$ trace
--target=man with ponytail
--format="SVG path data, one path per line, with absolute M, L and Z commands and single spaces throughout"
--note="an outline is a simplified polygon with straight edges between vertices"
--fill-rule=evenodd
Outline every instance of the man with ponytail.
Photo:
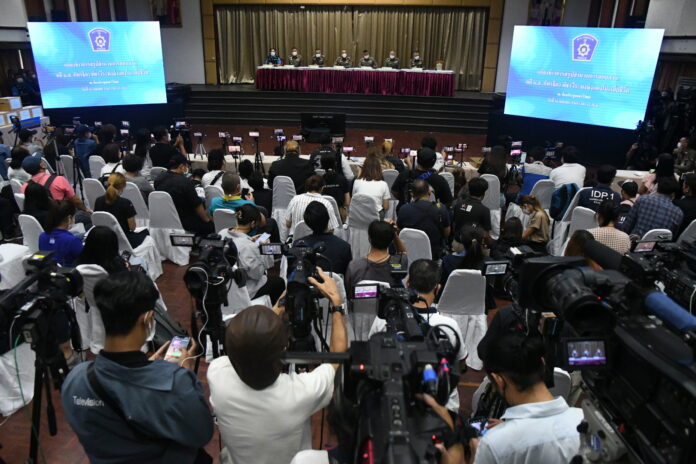
M 106 191 L 104 196 L 99 197 L 95 202 L 95 211 L 103 211 L 111 213 L 117 220 L 130 244 L 132 248 L 137 248 L 145 239 L 149 234 L 147 230 L 136 232 L 136 224 L 135 220 L 136 212 L 131 200 L 121 197 L 121 195 L 126 185 L 126 179 L 124 175 L 120 173 L 114 172 L 108 178 Z
M 583 419 L 582 409 L 570 407 L 562 397 L 554 398 L 544 383 L 544 346 L 541 338 L 525 336 L 521 331 L 505 334 L 490 341 L 484 360 L 484 368 L 494 388 L 510 404 L 498 423 L 488 423 L 488 432 L 480 439 L 472 439 L 470 443 L 474 464 L 504 463 L 525 464 L 544 464 L 567 463 L 578 453 L 580 442 L 577 426 Z

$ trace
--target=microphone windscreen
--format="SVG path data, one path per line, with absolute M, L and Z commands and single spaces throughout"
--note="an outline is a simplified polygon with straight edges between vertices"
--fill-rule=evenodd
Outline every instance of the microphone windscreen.
M 596 240 L 588 240 L 585 244 L 584 249 L 585 255 L 594 261 L 606 270 L 618 270 L 620 269 L 623 256 L 612 249 L 601 243 Z

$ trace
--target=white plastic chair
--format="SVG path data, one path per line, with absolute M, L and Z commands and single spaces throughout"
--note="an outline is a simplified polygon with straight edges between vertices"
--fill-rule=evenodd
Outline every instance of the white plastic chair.
M 39 237 L 44 231 L 44 229 L 36 218 L 30 215 L 24 214 L 19 214 L 18 220 L 23 237 L 23 242 L 24 246 L 28 247 L 28 253 L 34 253 L 39 251 Z
M 149 209 L 143 198 L 142 194 L 137 185 L 131 182 L 126 182 L 126 186 L 121 196 L 131 201 L 136 211 L 136 227 L 149 227 Z
M 149 194 L 148 201 L 150 212 L 150 236 L 154 239 L 161 256 L 181 266 L 189 264 L 189 249 L 185 247 L 176 247 L 171 245 L 170 238 L 170 234 L 182 234 L 186 233 L 182 225 L 177 211 L 170 195 L 166 192 L 159 191 L 154 191 Z
M 681 245 L 686 242 L 687 243 L 693 243 L 696 239 L 696 220 L 692 221 L 680 235 L 677 240 L 677 245 Z
M 232 228 L 237 226 L 237 218 L 235 213 L 233 210 L 222 208 L 217 208 L 213 214 L 214 227 L 216 232 L 226 229 Z
M 543 179 L 536 182 L 531 190 L 530 195 L 535 196 L 545 210 L 550 210 L 551 201 L 555 188 L 553 180 L 547 179 Z
M 90 178 L 97 179 L 100 177 L 102 168 L 106 165 L 105 161 L 101 156 L 95 155 L 89 157 L 88 162 L 89 160 Z
M 578 204 L 581 192 L 591 187 L 586 187 L 578 190 L 576 194 L 571 201 L 561 220 L 557 221 L 552 221 L 552 227 L 551 231 L 552 237 L 547 247 L 548 253 L 555 256 L 559 256 L 562 248 L 568 238 L 569 234 L 568 233 L 573 213 Z
M 22 343 L 15 349 L 7 351 L 0 356 L 0 415 L 7 417 L 13 414 L 33 399 L 35 371 L 34 367 L 35 359 L 35 353 L 31 348 L 29 343 Z
M 293 236 L 293 241 L 297 241 L 299 239 L 307 236 L 312 234 L 313 232 L 309 227 L 304 221 L 301 221 L 295 226 Z
M 459 269 L 452 272 L 446 283 L 437 308 L 439 312 L 452 317 L 459 325 L 463 338 L 462 342 L 466 345 L 468 353 L 466 365 L 479 371 L 483 366 L 482 360 L 478 357 L 477 346 L 487 330 L 487 322 L 485 312 L 485 304 L 486 282 L 480 271 Z
M 15 201 L 20 211 L 23 211 L 24 209 L 25 195 L 21 193 L 14 193 L 13 196 L 14 194 Z
M 210 207 L 211 203 L 214 198 L 221 197 L 224 195 L 224 192 L 220 186 L 214 185 L 210 185 L 204 188 L 205 194 L 205 207 L 207 211 Z M 218 230 L 217 228 L 216 226 L 216 230 Z
M 454 177 L 452 173 L 447 171 L 442 171 L 439 175 L 447 181 L 448 185 L 453 196 L 455 196 L 454 187 L 455 189 L 455 181 Z
M 51 165 L 45 157 L 42 157 L 41 159 L 44 163 L 46 167 L 46 171 L 50 174 L 55 174 L 55 171 Z
M 399 236 L 406 248 L 409 266 L 410 264 L 419 259 L 426 259 L 431 260 L 432 258 L 431 244 L 428 236 L 424 231 L 410 228 L 405 228 L 400 231 Z
M 10 243 L 0 244 L 0 257 L 2 258 L 0 264 L 0 290 L 11 289 L 25 277 L 25 271 L 23 267 L 23 262 L 25 257 L 33 252 L 29 250 L 28 246 Z M 38 245 L 38 237 L 36 242 Z
M 98 198 L 105 195 L 105 189 L 102 183 L 98 179 L 94 178 L 87 178 L 83 180 L 83 187 L 85 191 L 87 202 L 90 208 L 94 208 Z
M 339 224 L 343 224 L 340 213 L 338 205 L 336 201 L 332 196 L 326 195 L 322 195 L 322 198 L 326 199 L 331 205 L 333 210 L 333 214 L 334 214 Z M 334 231 L 334 235 L 345 240 L 346 236 L 345 229 L 342 227 Z
M 568 233 L 568 237 L 570 237 L 578 230 L 587 230 L 597 228 L 598 224 L 596 214 L 593 210 L 585 207 L 578 206 L 573 209 Z
M 501 218 L 500 192 L 500 181 L 497 176 L 489 174 L 484 174 L 480 177 L 488 182 L 488 187 L 482 201 L 483 205 L 489 208 L 491 216 L 491 230 L 490 234 L 492 239 L 496 240 L 499 239 Z
M 163 173 L 167 171 L 167 169 L 163 167 L 152 167 L 149 172 L 150 178 L 153 182 L 154 181 Z
M 399 172 L 395 169 L 385 169 L 387 170 L 383 170 L 383 178 L 389 187 L 390 191 L 392 187 L 399 174 Z
M 134 256 L 140 257 L 146 263 L 148 274 L 154 282 L 163 273 L 161 261 L 162 261 L 156 245 L 152 237 L 146 237 L 144 241 L 135 249 L 131 246 L 123 230 L 117 220 L 111 213 L 103 211 L 97 211 L 92 214 L 92 223 L 96 226 L 103 226 L 108 228 L 115 232 L 118 239 L 119 247 L 119 252 L 127 251 Z
M 108 273 L 100 266 L 95 264 L 85 264 L 75 267 L 82 277 L 83 281 L 83 290 L 89 309 L 87 313 L 89 316 L 88 320 L 90 337 L 88 341 L 83 339 L 83 348 L 89 347 L 93 354 L 97 355 L 103 347 L 105 339 L 105 331 L 100 311 L 96 303 L 94 296 L 94 289 L 97 283 L 103 278 L 108 277 Z
M 644 241 L 672 241 L 672 232 L 667 229 L 652 229 L 644 234 L 641 240 Z
M 351 246 L 353 259 L 357 259 L 368 254 L 370 250 L 370 246 L 368 236 L 368 228 L 371 222 L 375 220 L 379 220 L 379 210 L 377 201 L 374 197 L 362 194 L 358 194 L 352 198 L 347 221 L 348 227 L 348 241 Z
M 377 315 L 378 305 L 378 299 L 356 299 L 352 294 L 348 296 L 350 303 L 352 324 L 354 335 L 356 341 L 365 341 L 369 339 L 370 330 Z M 364 280 L 357 283 L 356 286 L 369 285 L 377 285 L 383 288 L 390 288 L 390 284 L 385 282 Z M 348 290 L 352 292 L 353 288 Z
M 294 184 L 291 178 L 286 176 L 278 176 L 273 179 L 273 187 L 272 208 L 271 217 L 276 220 L 278 225 L 281 239 L 284 242 L 287 238 L 289 231 L 286 226 L 285 215 L 289 203 L 296 194 Z
M 70 185 L 72 185 L 74 181 L 74 164 L 73 157 L 69 155 L 60 155 L 60 161 L 62 165 L 62 169 L 64 174 Z
M 329 463 L 329 456 L 327 451 L 321 450 L 303 450 L 296 454 L 293 458 L 290 464 L 325 464 Z
M 572 380 L 570 374 L 566 371 L 558 367 L 554 367 L 554 387 L 549 389 L 550 393 L 555 397 L 562 397 L 566 400 L 568 400 L 572 385 Z
M 22 184 L 19 180 L 15 179 L 10 179 L 10 185 L 13 193 L 18 194 L 16 193 L 21 193 L 22 185 Z

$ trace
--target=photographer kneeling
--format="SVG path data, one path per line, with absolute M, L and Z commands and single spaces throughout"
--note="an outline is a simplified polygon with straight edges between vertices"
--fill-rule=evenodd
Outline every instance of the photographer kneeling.
M 289 463 L 298 451 L 312 448 L 310 421 L 312 415 L 326 406 L 332 397 L 337 364 L 322 364 L 309 373 L 282 373 L 281 355 L 289 345 L 289 330 L 283 319 L 284 307 L 278 305 L 272 310 L 263 306 L 251 306 L 232 318 L 225 334 L 225 347 L 227 354 L 214 360 L 209 366 L 207 376 L 211 393 L 210 401 L 213 406 L 224 445 L 234 463 L 272 464 Z M 344 322 L 343 303 L 335 281 L 317 267 L 322 283 L 310 277 L 309 282 L 330 301 L 332 314 L 331 352 L 345 352 L 347 348 L 347 335 Z
M 583 419 L 582 409 L 569 407 L 563 397 L 554 398 L 544 383 L 544 346 L 541 338 L 532 338 L 518 332 L 505 334 L 490 341 L 486 349 L 484 367 L 495 389 L 510 405 L 501 418 L 501 422 L 489 424 L 487 432 L 481 439 L 472 439 L 470 443 L 474 464 L 503 463 L 527 463 L 544 464 L 567 463 L 578 453 L 580 442 L 577 426 Z
M 77 435 L 91 463 L 140 462 L 157 463 L 203 463 L 212 461 L 201 448 L 211 440 L 213 432 L 213 420 L 196 375 L 189 368 L 194 364 L 190 354 L 196 350 L 195 345 L 188 350 L 184 349 L 179 364 L 161 360 L 168 345 L 164 344 L 150 360 L 140 349 L 155 328 L 154 309 L 159 294 L 149 277 L 140 272 L 119 272 L 99 281 L 93 292 L 103 321 L 106 334 L 104 348 L 93 362 L 80 364 L 70 372 L 62 388 L 62 404 L 68 422 Z

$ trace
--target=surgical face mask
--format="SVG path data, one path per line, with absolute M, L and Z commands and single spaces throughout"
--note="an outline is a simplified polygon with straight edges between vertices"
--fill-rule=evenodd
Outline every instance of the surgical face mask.
M 395 55 L 391 54 L 389 55 L 390 59 L 394 59 L 395 57 Z
M 316 53 L 315 55 L 318 59 L 319 57 L 320 59 L 321 55 L 320 53 Z
M 677 148 L 681 148 L 682 145 L 681 142 L 678 142 L 677 144 Z
M 369 54 L 365 55 L 364 56 L 365 59 L 369 59 L 370 55 L 369 57 Z
M 276 54 L 276 52 L 275 51 L 271 51 L 270 54 L 271 56 L 275 56 Z
M 191 173 L 189 169 L 186 169 L 184 172 L 184 176 L 188 178 L 192 177 L 191 176 Z
M 415 55 L 414 58 L 415 60 L 419 60 L 420 56 L 419 58 L 419 55 Z
M 347 55 L 346 53 L 342 53 L 341 55 L 344 59 L 345 57 L 346 59 Z
M 156 323 L 154 317 L 154 313 L 149 325 L 149 331 L 146 340 L 148 342 L 152 341 L 154 338 L 156 330 Z
M 293 51 L 292 54 L 292 56 L 297 56 L 298 52 L 297 54 L 297 51 Z
M 21 78 L 20 78 L 15 81 L 19 84 L 20 84 L 24 82 L 25 81 Z
M 525 208 L 523 208 L 522 211 L 525 215 L 530 215 L 531 213 L 531 211 Z

